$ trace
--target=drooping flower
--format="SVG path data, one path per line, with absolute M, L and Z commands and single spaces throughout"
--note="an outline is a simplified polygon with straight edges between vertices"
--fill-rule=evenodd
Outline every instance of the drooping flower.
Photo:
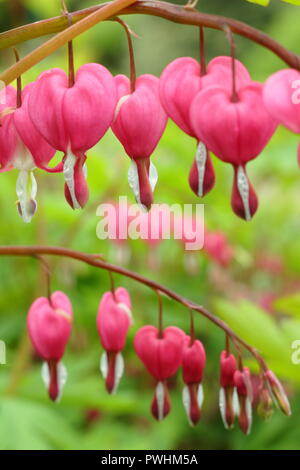
M 150 159 L 165 129 L 167 121 L 167 116 L 161 104 L 159 96 L 159 79 L 152 75 L 146 74 L 139 77 L 136 81 L 135 89 L 132 93 L 129 79 L 123 75 L 119 75 L 115 77 L 118 97 L 118 102 L 112 127 L 113 132 L 122 144 L 127 154 L 132 160 L 128 175 L 128 181 L 138 203 L 149 209 L 153 201 L 153 192 L 158 178 L 156 169 Z
M 45 297 L 40 297 L 34 301 L 29 310 L 27 320 L 27 324 L 30 338 L 35 349 L 38 355 L 46 361 L 42 367 L 42 376 L 48 390 L 49 396 L 53 401 L 57 401 L 60 397 L 67 377 L 66 369 L 61 361 L 68 341 L 71 333 L 73 316 L 72 307 L 69 299 L 63 292 L 57 291 L 52 294 L 50 301 Z
M 33 172 L 36 167 L 53 172 L 61 170 L 58 168 L 49 168 L 48 164 L 55 154 L 55 149 L 49 145 L 43 137 L 38 132 L 33 125 L 28 113 L 28 100 L 34 86 L 34 84 L 29 84 L 24 89 L 22 93 L 22 104 L 18 107 L 16 106 L 17 94 L 14 88 L 9 86 L 6 90 L 7 102 L 7 108 L 2 109 L 3 116 L 0 131 L 0 161 L 2 170 L 13 169 L 19 170 L 19 175 L 17 180 L 16 189 L 18 197 L 18 210 L 23 219 L 26 223 L 30 222 L 37 208 L 37 203 L 35 199 L 37 191 L 37 184 Z
M 147 369 L 150 374 L 154 377 L 157 382 L 156 388 L 151 407 L 152 414 L 157 420 L 161 420 L 170 412 L 171 404 L 167 384 L 167 380 L 176 373 L 181 365 L 184 346 L 186 341 L 186 336 L 184 332 L 178 328 L 174 327 L 168 327 L 163 330 L 161 336 L 158 329 L 153 326 L 148 325 L 141 328 L 137 333 L 134 340 L 134 346 L 136 353 Z
M 201 70 L 200 63 L 191 57 L 184 57 L 176 59 L 169 64 L 164 70 L 161 76 L 160 85 L 160 95 L 162 103 L 169 117 L 187 134 L 197 139 L 197 149 L 194 161 L 189 176 L 189 183 L 191 188 L 195 194 L 201 197 L 210 191 L 214 185 L 215 181 L 215 175 L 209 151 L 205 143 L 199 140 L 197 133 L 194 130 L 190 120 L 190 110 L 192 103 L 198 92 L 212 85 L 218 85 L 230 90 L 232 83 L 231 57 L 221 56 L 215 58 L 209 62 L 206 71 Z M 250 80 L 249 73 L 242 63 L 236 60 L 236 82 L 238 88 L 247 84 Z
M 183 353 L 182 362 L 182 368 L 183 378 L 185 385 L 183 389 L 183 402 L 189 421 L 191 425 L 196 425 L 200 419 L 201 415 L 201 409 L 204 397 L 202 383 L 204 367 L 205 369 L 206 357 L 205 350 L 202 343 L 198 340 L 196 340 L 191 343 L 191 339 L 188 337 Z
M 253 396 L 251 380 L 250 371 L 246 366 L 241 370 L 237 370 L 234 374 L 234 382 L 237 392 L 239 404 L 238 417 L 239 425 L 241 430 L 247 435 L 250 433 L 252 424 L 252 402 Z
M 270 76 L 264 85 L 263 96 L 265 106 L 271 115 L 280 123 L 296 134 L 300 134 L 300 71 L 293 69 L 285 69 L 277 72 Z M 300 165 L 300 143 L 298 149 L 298 161 Z
M 116 91 L 113 77 L 106 68 L 98 64 L 91 64 L 81 66 L 77 72 L 74 85 L 69 87 L 68 77 L 63 70 L 55 68 L 41 74 L 32 91 L 29 98 L 29 114 L 34 125 L 40 133 L 55 149 L 64 152 L 63 167 L 65 181 L 65 197 L 72 208 L 76 209 L 84 206 L 88 199 L 88 189 L 86 181 L 86 152 L 95 145 L 103 136 L 111 125 L 116 104 Z
M 191 106 L 190 119 L 195 132 L 199 139 L 203 141 L 214 154 L 222 160 L 233 165 L 234 169 L 234 179 L 231 202 L 234 212 L 240 217 L 246 220 L 250 220 L 257 210 L 258 204 L 257 197 L 246 173 L 245 165 L 260 154 L 272 136 L 277 126 L 277 122 L 270 115 L 264 105 L 262 97 L 262 84 L 253 82 L 237 90 L 237 101 L 233 101 L 231 91 L 219 86 L 212 86 L 198 93 Z
M 105 351 L 101 356 L 100 365 L 100 369 L 105 380 L 107 391 L 111 393 L 115 392 L 124 371 L 124 361 L 121 352 L 124 348 L 129 327 L 132 323 L 131 306 L 131 302 L 130 297 L 126 289 L 121 287 L 112 292 L 106 292 L 100 301 L 96 323 L 101 343 Z
M 237 399 L 234 379 L 234 375 L 237 369 L 236 360 L 234 356 L 226 351 L 222 351 L 220 358 L 220 386 L 219 403 L 221 415 L 225 428 L 229 429 L 233 427 L 235 416 L 235 402 Z

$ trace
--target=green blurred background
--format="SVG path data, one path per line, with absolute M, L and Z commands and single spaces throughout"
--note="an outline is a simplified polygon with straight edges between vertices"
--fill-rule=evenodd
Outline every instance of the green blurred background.
M 293 415 L 287 419 L 276 410 L 271 420 L 264 423 L 255 416 L 252 434 L 246 438 L 237 427 L 231 432 L 224 431 L 218 411 L 218 360 L 224 341 L 224 334 L 199 316 L 196 323 L 198 335 L 207 349 L 207 365 L 204 384 L 205 398 L 201 423 L 195 429 L 189 428 L 181 402 L 182 379 L 180 375 L 170 383 L 173 411 L 162 423 L 155 423 L 149 411 L 153 383 L 133 353 L 132 341 L 135 331 L 143 324 L 157 322 L 157 299 L 152 291 L 127 279 L 115 277 L 116 283 L 128 288 L 132 296 L 135 323 L 129 335 L 125 352 L 126 372 L 116 396 L 107 396 L 98 368 L 101 350 L 95 327 L 95 317 L 100 296 L 110 287 L 107 273 L 70 260 L 49 259 L 53 287 L 67 292 L 73 303 L 75 318 L 74 330 L 64 361 L 70 374 L 60 404 L 50 404 L 40 377 L 40 360 L 33 355 L 29 345 L 25 325 L 28 307 L 36 296 L 45 294 L 44 274 L 37 260 L 32 259 L 0 258 L 0 338 L 7 343 L 7 365 L 0 365 L 0 448 L 5 449 L 300 449 L 300 366 L 291 362 L 292 342 L 300 338 L 300 174 L 296 159 L 297 137 L 280 128 L 261 156 L 248 166 L 249 174 L 260 199 L 260 207 L 253 221 L 246 223 L 235 216 L 230 207 L 232 172 L 230 167 L 214 159 L 217 176 L 216 188 L 205 199 L 205 221 L 209 230 L 223 230 L 234 249 L 233 261 L 225 268 L 200 252 L 193 255 L 197 269 L 195 273 L 186 272 L 190 262 L 177 241 L 165 241 L 154 250 L 141 241 L 128 242 L 130 256 L 124 265 L 163 283 L 187 297 L 204 305 L 225 320 L 246 340 L 260 349 L 270 366 L 284 381 L 291 400 Z M 97 204 L 126 195 L 133 201 L 127 182 L 129 160 L 118 142 L 109 131 L 104 138 L 88 155 L 90 201 L 82 212 L 72 211 L 64 200 L 62 175 L 48 175 L 36 170 L 39 186 L 37 214 L 30 225 L 24 225 L 15 208 L 16 171 L 1 175 L 0 205 L 1 209 L 0 244 L 44 244 L 65 246 L 83 251 L 103 253 L 108 260 L 117 262 L 117 250 L 114 244 L 96 238 Z M 162 19 L 143 16 L 128 16 L 126 20 L 139 37 L 134 43 L 138 73 L 160 73 L 171 60 L 182 55 L 198 57 L 197 29 L 170 23 Z M 194 152 L 194 142 L 170 122 L 153 158 L 159 172 L 159 181 L 155 194 L 156 202 L 199 203 L 190 190 L 187 179 Z M 264 30 L 295 52 L 299 52 L 299 8 L 274 0 L 267 9 L 241 0 L 200 0 L 201 11 L 234 17 Z M 98 61 L 115 73 L 128 73 L 128 57 L 125 36 L 120 24 L 105 22 L 74 41 L 76 67 L 90 61 Z M 60 14 L 60 0 L 0 1 L 0 30 Z M 253 78 L 262 81 L 271 73 L 284 66 L 272 53 L 242 38 L 236 38 L 238 56 L 249 69 Z M 165 324 L 175 324 L 188 331 L 189 315 L 183 307 L 164 298 Z M 66 68 L 66 50 L 62 49 L 26 73 L 24 82 L 34 81 L 40 72 L 52 66 Z M 222 32 L 206 31 L 207 58 L 228 53 L 228 45 Z M 1 52 L 0 65 L 2 70 L 14 62 L 12 50 Z M 28 42 L 17 48 L 22 56 L 41 43 L 45 39 Z M 68 0 L 70 10 L 87 7 L 95 2 Z M 255 366 L 246 355 L 247 363 L 255 370 Z

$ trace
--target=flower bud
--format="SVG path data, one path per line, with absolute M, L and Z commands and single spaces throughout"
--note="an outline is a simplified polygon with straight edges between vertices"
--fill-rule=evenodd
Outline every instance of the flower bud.
M 274 398 L 274 399 L 283 413 L 290 417 L 291 414 L 291 410 L 288 398 L 281 383 L 275 375 L 271 370 L 267 370 L 264 375 L 266 379 L 271 391 Z

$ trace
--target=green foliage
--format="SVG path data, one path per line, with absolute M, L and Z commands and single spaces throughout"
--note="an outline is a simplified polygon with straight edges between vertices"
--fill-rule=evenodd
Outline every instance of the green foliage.
M 263 6 L 267 6 L 269 5 L 271 0 L 246 0 L 252 3 L 255 3 Z M 287 3 L 289 3 L 295 5 L 300 5 L 300 0 L 281 0 Z

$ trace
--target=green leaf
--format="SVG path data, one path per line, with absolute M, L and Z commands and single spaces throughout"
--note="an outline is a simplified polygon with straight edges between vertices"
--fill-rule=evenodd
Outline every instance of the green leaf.
M 270 4 L 270 0 L 246 0 L 251 3 L 255 3 L 264 6 L 268 6 Z M 300 0 L 281 0 L 283 1 L 291 4 L 300 6 Z
M 283 313 L 296 317 L 300 317 L 300 292 L 297 293 L 285 296 L 275 300 L 273 304 L 274 308 L 282 313 Z

